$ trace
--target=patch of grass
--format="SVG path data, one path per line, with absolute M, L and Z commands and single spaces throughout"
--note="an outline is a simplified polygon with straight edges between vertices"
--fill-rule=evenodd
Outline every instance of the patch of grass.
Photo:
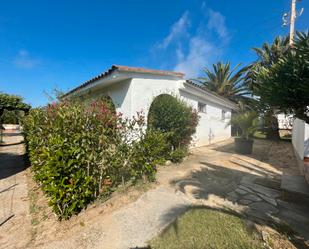
M 31 223 L 33 226 L 37 226 L 39 224 L 39 220 L 37 218 L 33 218 L 31 219 Z
M 152 182 L 140 180 L 136 182 L 135 185 L 132 186 L 134 190 L 138 191 L 142 193 L 143 193 L 149 190 L 150 188 L 151 190 Z
M 266 133 L 261 131 L 256 131 L 254 134 L 254 138 L 261 139 L 266 139 Z
M 29 191 L 30 207 L 30 214 L 36 214 L 38 212 L 39 208 L 37 204 L 38 196 L 38 192 L 37 194 L 36 190 L 32 189 L 30 190 Z
M 202 249 L 206 248 L 231 249 L 253 249 L 264 248 L 262 240 L 253 225 L 249 226 L 249 222 L 248 222 L 237 215 L 227 212 L 203 208 L 196 208 L 188 211 L 170 226 L 161 234 L 150 242 L 151 249 Z
M 34 227 L 36 227 L 40 222 L 38 218 L 38 213 L 40 212 L 40 208 L 37 204 L 38 199 L 38 195 L 37 190 L 36 191 L 33 187 L 31 190 L 30 188 L 28 195 L 29 193 L 30 207 L 31 221 L 31 225 L 33 226 L 33 230 L 34 228 L 33 234 L 36 234 L 36 229 Z

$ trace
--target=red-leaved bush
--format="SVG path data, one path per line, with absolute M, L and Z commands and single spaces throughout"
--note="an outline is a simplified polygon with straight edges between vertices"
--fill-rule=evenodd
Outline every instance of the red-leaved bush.
M 64 101 L 60 103 L 54 103 L 43 108 L 32 109 L 27 117 L 23 121 L 24 133 L 30 160 L 35 178 L 49 199 L 49 203 L 60 219 L 66 219 L 79 212 L 100 195 L 109 195 L 120 184 L 127 181 L 134 182 L 141 178 L 155 180 L 156 164 L 163 162 L 168 150 L 165 135 L 158 131 L 145 131 L 145 119 L 142 113 L 138 113 L 133 119 L 124 118 L 121 114 L 117 114 L 103 101 L 96 101 L 88 105 L 77 102 Z

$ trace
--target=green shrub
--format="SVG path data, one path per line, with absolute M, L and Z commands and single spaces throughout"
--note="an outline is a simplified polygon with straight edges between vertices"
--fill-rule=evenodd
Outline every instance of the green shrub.
M 148 176 L 149 180 L 154 180 L 156 171 L 156 165 L 165 163 L 165 158 L 169 152 L 169 148 L 166 142 L 166 135 L 158 131 L 153 130 L 149 130 L 141 140 L 136 143 L 133 150 L 134 154 L 131 161 L 132 165 L 131 169 L 132 169 L 131 175 L 135 178 L 132 180 L 143 178 L 144 176 Z
M 166 137 L 166 141 L 170 148 L 170 152 L 165 159 L 169 159 L 175 162 L 180 162 L 187 153 L 188 146 L 192 139 L 192 135 L 195 133 L 199 118 L 197 112 L 190 107 L 183 101 L 176 97 L 167 94 L 163 94 L 156 97 L 153 101 L 149 110 L 148 119 L 148 128 L 153 130 L 157 130 L 164 133 Z
M 178 163 L 182 162 L 184 157 L 188 155 L 188 149 L 185 147 L 180 147 L 182 148 L 178 148 L 172 151 L 171 152 L 169 156 L 169 159 L 174 163 Z
M 0 123 L 7 124 L 19 124 L 20 113 L 21 112 L 17 111 L 4 110 L 2 115 L 1 118 Z
M 45 108 L 32 109 L 28 116 L 24 118 L 23 123 L 25 138 L 35 179 L 38 181 L 49 200 L 51 206 L 60 219 L 66 219 L 82 210 L 93 200 L 100 195 L 108 195 L 125 181 L 134 181 L 141 178 L 155 179 L 156 165 L 162 161 L 162 157 L 166 150 L 165 136 L 158 131 L 150 131 L 146 133 L 143 128 L 145 124 L 143 115 L 139 113 L 134 119 L 126 119 L 109 109 L 104 101 L 98 101 L 86 106 L 78 102 L 68 102 L 50 105 Z

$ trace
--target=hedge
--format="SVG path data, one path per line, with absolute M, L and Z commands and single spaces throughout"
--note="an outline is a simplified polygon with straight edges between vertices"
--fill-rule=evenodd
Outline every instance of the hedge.
M 49 204 L 60 219 L 66 219 L 79 212 L 100 195 L 109 195 L 122 183 L 128 181 L 134 182 L 140 178 L 155 180 L 156 164 L 164 162 L 168 149 L 166 139 L 166 135 L 158 131 L 150 130 L 145 131 L 145 117 L 140 113 L 132 119 L 125 118 L 109 109 L 105 101 L 97 101 L 87 106 L 77 101 L 73 102 L 56 103 L 43 108 L 32 109 L 27 117 L 22 121 L 27 148 L 35 179 L 39 183 L 49 200 Z

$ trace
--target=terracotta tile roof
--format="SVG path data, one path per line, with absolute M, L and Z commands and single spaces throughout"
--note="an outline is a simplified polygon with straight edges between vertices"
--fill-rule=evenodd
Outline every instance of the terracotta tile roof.
M 170 71 L 160 70 L 146 69 L 144 68 L 132 67 L 117 65 L 113 65 L 111 68 L 104 72 L 86 81 L 77 87 L 64 94 L 62 97 L 64 97 L 92 83 L 109 75 L 115 71 L 125 72 L 129 72 L 147 74 L 151 74 L 165 76 L 174 76 L 178 77 L 182 79 L 185 75 L 183 73 Z
M 176 76 L 180 78 L 183 78 L 184 76 L 184 74 L 179 72 L 170 71 L 162 70 L 157 70 L 141 68 L 136 67 L 132 67 L 117 65 L 113 65 L 112 68 L 115 68 L 119 70 L 120 71 L 133 72 L 140 73 L 151 74 L 172 76 Z

